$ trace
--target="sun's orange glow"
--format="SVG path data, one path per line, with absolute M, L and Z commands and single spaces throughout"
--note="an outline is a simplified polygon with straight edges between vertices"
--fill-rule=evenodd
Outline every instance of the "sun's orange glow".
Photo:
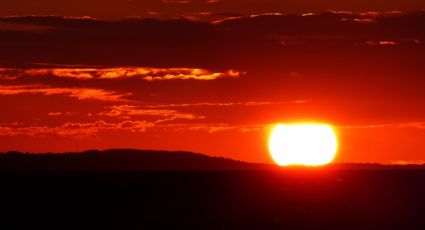
M 178 150 L 271 165 L 319 165 L 331 161 L 337 164 L 365 163 L 365 164 L 421 164 L 425 160 L 425 0 L 370 1 L 370 0 L 314 1 L 246 1 L 246 0 L 145 0 L 145 1 L 89 0 L 37 1 L 37 7 L 34 4 L 21 4 L 30 0 L 3 1 L 0 8 L 0 152 L 19 151 L 38 154 L 40 152 L 71 152 L 78 141 L 80 151 L 115 148 Z M 322 135 L 310 131 L 302 135 L 302 150 L 310 154 L 291 154 L 300 150 L 295 147 L 298 140 L 276 137 L 276 145 L 269 150 L 270 132 L 281 123 L 284 131 L 293 126 L 333 124 L 330 126 L 336 133 L 336 158 L 333 151 L 311 147 L 310 139 L 323 143 Z M 288 144 L 296 149 L 288 153 Z M 101 2 L 105 4 L 89 4 L 88 2 Z
M 289 125 L 279 124 L 273 128 L 269 141 L 269 150 L 274 161 L 281 166 L 295 165 L 316 166 L 324 165 L 332 162 L 336 154 L 338 146 L 337 138 L 335 132 L 331 126 L 320 124 L 293 124 Z

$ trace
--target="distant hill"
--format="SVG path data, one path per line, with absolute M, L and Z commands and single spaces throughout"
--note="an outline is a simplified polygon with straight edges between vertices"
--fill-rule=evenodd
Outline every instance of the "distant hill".
M 221 157 L 213 157 L 197 153 L 178 151 L 160 151 L 146 150 L 124 149 L 111 149 L 102 151 L 96 150 L 92 150 L 76 153 L 30 153 L 14 152 L 0 153 L 0 171 L 96 171 L 132 171 L 155 170 L 246 170 L 269 169 L 276 169 L 280 168 L 272 164 L 250 163 L 244 162 Z M 283 168 L 292 171 L 303 170 L 314 170 L 318 169 L 341 170 L 366 170 L 407 169 L 425 169 L 425 165 L 389 165 L 361 163 L 336 163 L 321 167 L 293 166 Z
M 102 151 L 96 150 L 92 150 L 79 153 L 47 153 L 41 154 L 14 152 L 4 153 L 0 154 L 0 170 L 31 170 L 42 171 L 61 170 L 102 171 L 114 171 L 121 170 L 125 171 L 140 170 L 237 170 L 260 169 L 271 167 L 270 165 L 253 163 L 249 163 L 218 157 L 212 157 L 196 153 L 179 151 L 157 151 L 145 150 L 123 149 L 112 149 Z
M 357 169 L 369 170 L 376 169 L 384 169 L 382 170 L 389 169 L 425 169 L 425 164 L 389 164 L 369 163 L 336 163 L 328 166 L 327 167 L 334 169 L 350 169 L 354 170 Z

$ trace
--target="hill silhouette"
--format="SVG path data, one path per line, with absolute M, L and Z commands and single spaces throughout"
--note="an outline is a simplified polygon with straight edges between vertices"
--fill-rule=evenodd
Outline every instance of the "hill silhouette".
M 0 153 L 0 170 L 7 171 L 7 170 L 52 171 L 131 171 L 154 170 L 245 170 L 268 169 L 277 169 L 275 165 L 259 163 L 251 163 L 220 157 L 213 157 L 197 153 L 182 151 L 161 151 L 147 150 L 125 149 L 110 149 L 108 150 L 92 150 L 75 153 L 30 153 L 14 152 Z M 342 170 L 409 169 L 425 169 L 425 165 L 385 165 L 374 163 L 335 163 L 319 168 L 321 169 Z M 287 170 L 313 170 L 318 169 L 315 167 L 292 166 L 284 168 Z
M 49 153 L 37 154 L 31 153 L 11 152 L 0 154 L 0 170 L 68 170 L 109 171 L 124 170 L 128 171 L 137 170 L 239 170 L 258 169 L 270 167 L 270 165 L 254 163 L 250 163 L 219 157 L 212 157 L 197 153 L 178 151 L 160 151 L 146 150 L 124 149 L 112 149 L 103 151 L 97 150 L 93 150 L 77 153 Z
M 2 219 L 1 226 L 14 226 L 7 229 L 203 229 L 424 229 L 425 197 L 425 170 L 415 170 L 424 166 L 390 166 L 375 164 L 333 164 L 323 167 L 286 167 L 282 169 L 272 165 L 249 163 L 194 153 L 121 149 L 100 151 L 95 150 L 78 153 L 59 154 L 55 153 L 41 154 L 12 152 L 0 154 L 0 169 Z

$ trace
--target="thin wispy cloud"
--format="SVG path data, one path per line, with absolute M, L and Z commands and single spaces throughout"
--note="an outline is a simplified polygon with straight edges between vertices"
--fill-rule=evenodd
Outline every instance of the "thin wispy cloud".
M 225 72 L 214 72 L 206 69 L 194 68 L 163 68 L 141 67 L 121 67 L 119 68 L 50 68 L 28 69 L 6 68 L 0 68 L 0 79 L 14 79 L 22 77 L 54 77 L 78 79 L 82 80 L 97 79 L 126 79 L 131 78 L 149 81 L 174 80 L 214 80 L 222 78 L 237 78 L 243 76 L 244 72 L 233 70 L 229 70 Z
M 294 104 L 307 103 L 310 101 L 308 100 L 297 100 L 293 101 L 283 101 L 279 102 L 263 101 L 259 101 L 237 102 L 205 102 L 193 103 L 171 104 L 165 104 L 147 105 L 144 107 L 151 108 L 162 108 L 183 107 L 199 107 L 206 106 L 221 107 L 242 106 L 265 106 L 269 105 L 290 104 Z
M 127 105 L 115 105 L 108 108 L 109 110 L 100 113 L 97 115 L 102 116 L 116 117 L 120 118 L 125 119 L 132 117 L 142 116 L 165 117 L 160 120 L 155 121 L 157 122 L 162 122 L 167 120 L 184 119 L 190 120 L 199 119 L 203 119 L 206 117 L 188 113 L 183 113 L 176 110 L 152 109 L 146 109 L 139 106 Z M 166 118 L 166 120 L 163 119 Z
M 0 95 L 9 95 L 32 94 L 38 94 L 47 96 L 58 95 L 62 95 L 67 96 L 81 100 L 95 100 L 116 102 L 123 101 L 128 101 L 124 98 L 131 95 L 131 93 L 120 93 L 116 91 L 88 88 L 69 88 L 53 87 L 45 85 L 0 85 Z
M 76 122 L 67 122 L 60 126 L 36 126 L 10 125 L 8 126 L 4 125 L 0 125 L 0 136 L 36 136 L 55 135 L 63 137 L 92 136 L 96 134 L 101 131 L 120 131 L 141 132 L 145 132 L 147 129 L 155 126 L 155 124 L 150 122 L 135 120 L 137 121 L 129 120 L 115 123 L 98 120 L 100 121 L 80 123 Z

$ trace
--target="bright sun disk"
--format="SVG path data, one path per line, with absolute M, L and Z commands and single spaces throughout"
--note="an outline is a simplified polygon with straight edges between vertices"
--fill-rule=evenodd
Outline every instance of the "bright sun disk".
M 269 150 L 274 161 L 281 166 L 295 165 L 316 166 L 324 165 L 332 162 L 336 154 L 338 146 L 336 134 L 332 127 L 328 125 L 318 124 L 292 124 L 288 125 L 284 124 L 278 124 L 273 129 L 269 141 Z

